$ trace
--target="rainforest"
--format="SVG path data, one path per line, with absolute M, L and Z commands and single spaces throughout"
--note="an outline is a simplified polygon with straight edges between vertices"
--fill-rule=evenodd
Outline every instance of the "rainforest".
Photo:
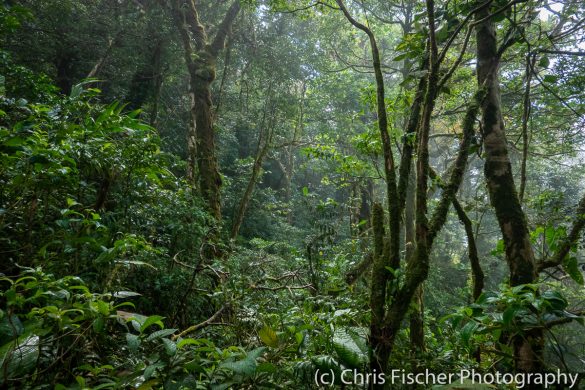
M 436 390 L 511 389 L 585 389 L 585 0 L 5 0 L 0 3 L 0 389 L 432 389 Z

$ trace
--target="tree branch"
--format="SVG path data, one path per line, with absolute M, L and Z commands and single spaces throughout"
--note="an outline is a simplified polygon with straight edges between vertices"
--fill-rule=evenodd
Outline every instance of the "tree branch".
M 230 7 L 225 16 L 223 20 L 219 26 L 215 37 L 213 41 L 209 47 L 209 51 L 212 56 L 216 58 L 218 54 L 224 47 L 227 35 L 228 35 L 234 20 L 241 9 L 240 0 L 235 0 Z
M 215 321 L 227 308 L 227 306 L 223 306 L 223 307 L 219 309 L 216 313 L 206 320 L 198 324 L 192 326 L 188 328 L 176 335 L 172 336 L 171 340 L 175 340 L 184 336 L 185 335 L 196 331 L 210 325 L 215 322 Z
M 565 239 L 561 244 L 552 259 L 540 262 L 537 268 L 540 273 L 547 268 L 555 267 L 561 265 L 578 238 L 585 225 L 585 194 L 579 202 L 576 212 L 576 217 L 569 233 Z

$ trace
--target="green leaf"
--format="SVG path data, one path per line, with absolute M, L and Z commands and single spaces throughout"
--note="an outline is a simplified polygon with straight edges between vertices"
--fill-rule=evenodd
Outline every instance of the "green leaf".
M 157 362 L 146 367 L 143 372 L 144 380 L 147 381 L 151 378 L 156 371 L 157 369 L 161 369 L 165 368 L 165 363 L 161 362 Z M 151 386 L 150 387 L 146 387 L 144 388 L 152 389 L 153 387 Z
M 10 316 L 4 316 L 0 321 L 0 346 L 10 341 L 23 334 L 24 330 L 24 326 L 20 320 L 15 314 Z
M 152 315 L 154 316 L 150 316 L 141 324 L 140 331 L 142 333 L 149 327 L 154 324 L 158 325 L 161 329 L 165 327 L 161 320 L 165 317 L 163 317 L 158 315 Z
M 220 367 L 227 368 L 235 373 L 244 375 L 248 376 L 252 376 L 256 372 L 257 364 L 256 359 L 262 355 L 266 349 L 265 347 L 259 347 L 247 353 L 246 357 L 243 359 L 235 362 L 231 361 L 225 362 L 220 365 Z
M 249 352 L 248 351 L 247 358 L 249 358 L 254 359 L 254 360 L 260 357 L 266 350 L 266 348 L 264 347 L 258 347 L 253 350 Z
M 98 316 L 93 322 L 92 327 L 93 325 L 93 329 L 96 333 L 100 333 L 103 331 L 105 323 L 105 320 L 103 316 Z
M 35 368 L 39 355 L 40 338 L 35 335 L 23 335 L 16 339 L 0 347 L 0 382 L 4 382 L 5 380 L 22 376 L 30 372 Z
M 242 360 L 234 362 L 225 362 L 220 365 L 220 367 L 228 369 L 232 371 L 237 374 L 248 375 L 246 376 L 251 376 L 255 373 L 257 365 L 255 361 L 247 358 Z
M 150 334 L 146 339 L 146 341 L 150 341 L 165 337 L 167 337 L 171 335 L 177 331 L 177 329 L 161 329 Z
M 549 290 L 542 293 L 542 298 L 549 303 L 551 308 L 554 310 L 565 310 L 568 305 L 567 300 L 557 291 Z
M 544 82 L 554 84 L 558 81 L 559 77 L 554 75 L 545 75 L 543 79 Z
M 25 139 L 22 138 L 17 136 L 18 137 L 14 137 L 8 140 L 3 143 L 5 146 L 12 147 L 16 147 L 21 146 L 26 142 Z
M 176 343 L 169 339 L 165 338 L 164 338 L 161 340 L 163 344 L 164 345 L 165 351 L 169 356 L 173 356 L 175 355 L 177 350 L 177 346 Z
M 548 68 L 548 67 L 550 64 L 550 60 L 547 56 L 543 56 L 539 61 L 539 66 L 543 68 Z
M 360 336 L 350 329 L 337 329 L 334 334 L 333 339 L 333 347 L 340 360 L 345 366 L 358 369 L 364 366 L 368 360 L 368 351 L 365 342 L 360 341 Z
M 129 333 L 126 334 L 126 339 L 128 347 L 131 352 L 136 352 L 138 349 L 141 343 L 139 336 Z
M 577 258 L 573 256 L 569 256 L 564 259 L 563 265 L 563 269 L 574 281 L 580 285 L 584 285 L 584 278 L 582 273 L 579 267 L 579 264 Z
M 473 322 L 469 322 L 461 329 L 460 336 L 462 341 L 465 346 L 469 347 L 470 345 L 470 339 L 477 329 L 479 325 L 477 323 Z
M 277 336 L 276 332 L 269 327 L 265 325 L 258 333 L 258 335 L 262 342 L 266 345 L 273 348 L 277 348 L 279 344 L 278 336 Z
M 180 339 L 180 340 L 177 344 L 177 346 L 179 349 L 185 346 L 190 345 L 200 345 L 201 343 L 200 341 L 192 338 L 188 338 L 184 339 Z
M 98 300 L 97 303 L 98 312 L 103 315 L 107 317 L 110 313 L 110 307 L 109 303 L 106 302 L 101 300 Z
M 401 61 L 407 58 L 408 58 L 408 53 L 403 53 L 393 58 L 392 61 L 396 62 Z
M 97 82 L 98 80 L 89 78 L 75 85 L 71 88 L 70 97 L 74 99 L 80 97 L 83 92 L 83 87 L 88 84 Z
M 520 309 L 519 307 L 515 306 L 509 306 L 503 313 L 502 317 L 502 321 L 503 325 L 507 326 L 511 324 L 516 315 L 516 314 Z

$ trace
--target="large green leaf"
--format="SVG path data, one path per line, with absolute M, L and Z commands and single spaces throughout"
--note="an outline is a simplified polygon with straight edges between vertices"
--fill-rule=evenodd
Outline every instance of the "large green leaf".
M 173 356 L 175 355 L 177 350 L 177 346 L 175 342 L 170 340 L 170 339 L 165 338 L 161 339 L 165 349 L 165 351 L 169 356 Z
M 19 318 L 15 315 L 9 316 L 6 315 L 0 319 L 0 346 L 19 336 L 24 332 L 24 327 L 22 323 Z
M 126 339 L 128 347 L 130 351 L 135 352 L 137 351 L 139 347 L 141 342 L 139 336 L 129 333 L 126 334 Z
M 469 321 L 461 330 L 460 335 L 462 341 L 465 346 L 469 346 L 472 335 L 475 333 L 479 326 L 476 322 Z
M 549 303 L 550 307 L 554 310 L 565 310 L 568 305 L 568 301 L 557 291 L 549 290 L 542 293 L 542 298 Z
M 4 345 L 0 348 L 0 383 L 8 379 L 22 376 L 31 371 L 35 368 L 39 354 L 40 339 L 37 335 L 21 335 L 19 338 Z
M 584 278 L 582 273 L 579 267 L 578 259 L 574 256 L 568 256 L 563 263 L 563 268 L 568 275 L 577 283 L 581 285 L 585 284 Z
M 150 326 L 155 324 L 159 326 L 161 329 L 165 327 L 161 320 L 165 317 L 163 317 L 158 315 L 152 315 L 154 316 L 150 316 L 141 324 L 140 331 L 141 333 L 145 331 Z
M 353 368 L 361 368 L 368 362 L 368 350 L 364 340 L 354 331 L 350 329 L 337 329 L 334 334 L 333 341 L 334 350 L 335 350 L 341 362 L 346 366 Z
M 265 351 L 265 347 L 260 347 L 248 352 L 245 358 L 241 360 L 237 361 L 228 361 L 221 364 L 220 367 L 226 368 L 232 371 L 237 374 L 240 374 L 248 376 L 252 376 L 256 372 L 257 364 L 256 359 Z

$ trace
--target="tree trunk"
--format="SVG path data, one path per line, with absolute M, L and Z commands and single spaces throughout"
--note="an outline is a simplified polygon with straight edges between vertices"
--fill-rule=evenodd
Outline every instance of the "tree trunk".
M 368 231 L 370 227 L 370 223 L 371 207 L 373 196 L 373 179 L 366 179 L 366 183 L 360 183 L 359 190 L 360 188 L 360 204 L 358 214 L 359 235 L 362 236 Z M 364 225 L 361 221 L 365 221 Z
M 468 256 L 471 264 L 473 288 L 472 296 L 474 303 L 479 297 L 483 291 L 484 283 L 484 274 L 479 259 L 472 223 L 462 206 L 455 197 L 453 200 L 453 205 L 460 221 L 464 226 L 467 238 Z
M 276 120 L 274 103 L 272 103 L 269 124 L 266 123 L 267 107 L 265 107 L 260 130 L 255 158 L 253 164 L 251 176 L 243 196 L 240 201 L 238 209 L 234 217 L 230 237 L 231 240 L 236 239 L 239 233 L 240 228 L 242 224 L 250 201 L 261 172 L 263 162 L 271 146 L 274 126 Z M 271 99 L 271 91 L 269 91 L 266 106 L 268 105 Z
M 373 230 L 374 240 L 374 249 L 370 297 L 371 320 L 370 325 L 370 337 L 369 342 L 372 347 L 370 357 L 370 368 L 372 372 L 385 372 L 385 366 L 389 356 L 386 349 L 381 346 L 383 338 L 386 292 L 387 278 L 386 274 L 387 258 L 387 254 L 384 243 L 386 236 L 384 226 L 384 210 L 380 202 L 373 205 L 371 222 Z
M 289 224 L 293 224 L 293 216 L 291 204 L 292 196 L 292 184 L 295 168 L 295 153 L 297 149 L 297 144 L 301 139 L 304 127 L 304 115 L 307 86 L 304 80 L 301 87 L 301 95 L 299 103 L 299 113 L 292 140 L 286 151 L 286 164 L 284 172 L 285 176 L 285 201 L 288 206 L 287 220 Z
M 207 78 L 199 78 L 196 74 L 191 76 L 191 83 L 194 100 L 194 104 L 193 108 L 195 121 L 195 146 L 199 183 L 199 189 L 203 197 L 207 202 L 209 210 L 216 220 L 221 221 L 221 199 L 220 190 L 222 183 L 220 176 L 216 155 L 215 136 L 213 125 L 212 102 L 211 97 L 210 88 L 215 76 L 215 72 L 210 70 L 215 68 L 215 64 L 209 61 L 205 61 L 210 71 Z
M 222 185 L 216 156 L 215 139 L 213 124 L 213 107 L 210 90 L 211 86 L 216 76 L 216 60 L 219 53 L 223 48 L 232 24 L 240 9 L 240 4 L 238 0 L 233 2 L 219 26 L 215 38 L 209 43 L 205 29 L 199 20 L 199 16 L 193 0 L 172 0 L 173 16 L 180 33 L 185 54 L 185 59 L 190 79 L 191 111 L 191 120 L 188 143 L 189 152 L 187 177 L 194 184 L 197 176 L 200 193 L 206 201 L 209 210 L 217 221 L 221 221 L 221 205 L 220 190 Z
M 425 346 L 424 337 L 424 316 L 423 293 L 422 286 L 419 286 L 414 297 L 415 304 L 410 313 L 410 334 L 411 352 L 414 358 L 420 352 L 424 351 Z M 415 251 L 415 197 L 415 179 L 413 175 L 410 175 L 405 204 L 404 231 L 405 229 L 405 257 L 406 263 L 412 262 Z
M 494 208 L 504 242 L 506 257 L 510 272 L 510 282 L 512 286 L 534 282 L 536 278 L 534 259 L 526 219 L 515 186 L 508 152 L 500 101 L 499 78 L 499 70 L 500 54 L 497 46 L 496 31 L 493 20 L 489 16 L 489 9 L 485 8 L 477 13 L 475 17 L 478 24 L 476 28 L 477 52 L 477 75 L 479 87 L 485 89 L 485 96 L 482 102 L 482 125 L 485 160 L 484 172 L 491 203 Z M 513 340 L 515 367 L 518 372 L 540 372 L 543 368 L 542 363 L 543 339 L 542 330 L 533 330 L 522 335 L 515 336 Z
M 162 88 L 163 80 L 162 52 L 164 47 L 162 39 L 158 39 L 155 48 L 152 59 L 153 66 L 152 71 L 153 84 L 153 88 L 152 105 L 149 118 L 149 124 L 154 127 L 157 125 L 159 105 L 161 92 Z
M 387 187 L 387 199 L 389 215 L 389 229 L 387 250 L 384 250 L 384 254 L 375 259 L 372 272 L 372 286 L 370 300 L 372 315 L 370 327 L 370 344 L 373 352 L 370 363 L 372 371 L 385 372 L 390 350 L 387 346 L 388 339 L 385 334 L 383 323 L 386 297 L 386 285 L 391 276 L 387 267 L 395 269 L 400 266 L 400 210 L 397 192 L 396 173 L 390 135 L 388 131 L 388 118 L 385 104 L 385 91 L 380 54 L 375 37 L 370 28 L 354 19 L 345 6 L 342 0 L 336 0 L 338 5 L 350 23 L 355 27 L 366 33 L 369 39 L 376 85 L 376 98 L 378 126 L 382 142 L 384 162 L 384 170 Z M 380 214 L 374 209 L 373 215 Z

